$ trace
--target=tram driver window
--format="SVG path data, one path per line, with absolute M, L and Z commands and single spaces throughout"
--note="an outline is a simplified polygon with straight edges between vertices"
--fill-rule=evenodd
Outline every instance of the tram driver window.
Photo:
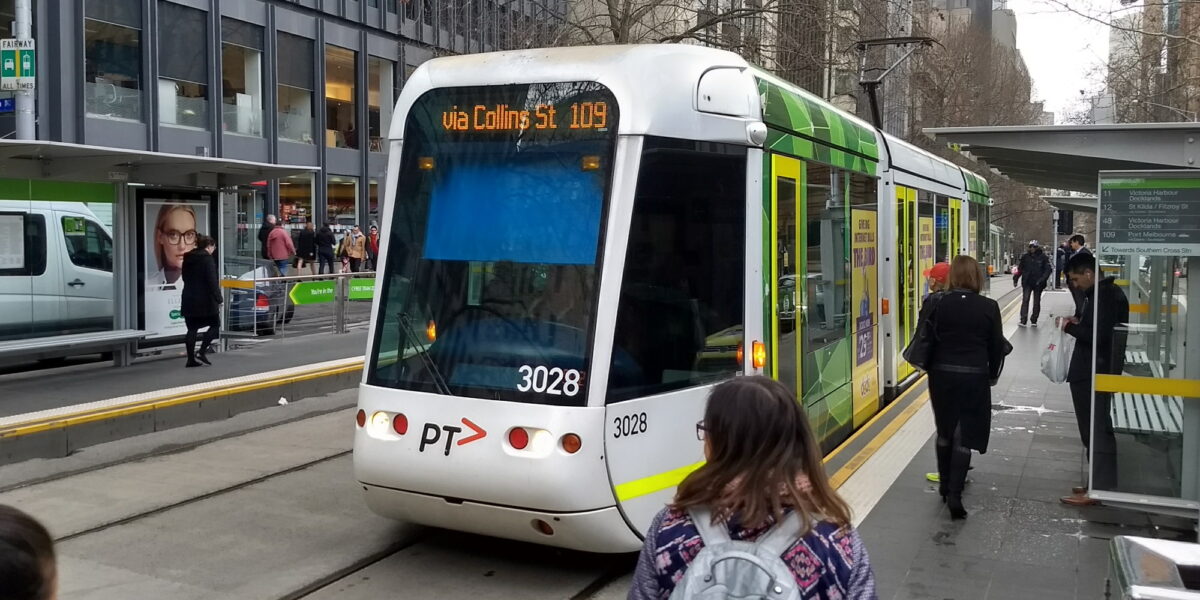
M 739 370 L 736 347 L 743 341 L 745 210 L 745 149 L 721 144 L 647 138 L 642 157 L 618 310 L 607 401 L 616 402 L 708 383 L 732 376 Z

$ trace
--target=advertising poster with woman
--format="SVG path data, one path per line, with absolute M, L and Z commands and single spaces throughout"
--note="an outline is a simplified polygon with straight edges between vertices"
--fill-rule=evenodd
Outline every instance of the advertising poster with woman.
M 853 396 L 854 424 L 856 428 L 878 410 L 879 386 L 876 334 L 878 322 L 876 310 L 878 269 L 876 238 L 877 216 L 873 210 L 851 210 L 852 227 L 852 296 L 855 300 L 854 326 L 855 360 L 853 370 Z
M 185 254 L 196 247 L 196 235 L 209 233 L 209 204 L 201 202 L 171 201 L 147 199 L 144 203 L 144 261 L 146 277 L 144 284 L 144 328 L 149 339 L 186 334 L 186 327 L 180 311 L 183 284 L 181 277 L 183 258 Z

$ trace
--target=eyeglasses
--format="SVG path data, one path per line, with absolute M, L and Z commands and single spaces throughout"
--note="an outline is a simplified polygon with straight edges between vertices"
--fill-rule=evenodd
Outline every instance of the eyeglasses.
M 169 230 L 164 232 L 163 233 L 170 244 L 178 244 L 181 240 L 188 244 L 194 244 L 198 233 L 194 230 L 190 230 L 186 232 L 180 232 L 177 230 Z
M 706 433 L 707 429 L 703 421 L 696 422 L 696 433 L 698 441 L 706 441 Z

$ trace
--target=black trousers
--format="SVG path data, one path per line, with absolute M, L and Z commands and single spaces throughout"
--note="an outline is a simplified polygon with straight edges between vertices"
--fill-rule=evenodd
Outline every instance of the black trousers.
M 334 274 L 334 256 L 332 251 L 327 252 L 319 251 L 317 255 L 319 266 L 319 274 Z
M 1040 316 L 1040 303 L 1042 290 L 1025 286 L 1023 286 L 1022 293 L 1022 302 L 1020 312 L 1020 320 L 1022 324 L 1028 322 L 1030 317 L 1035 324 Z M 1032 296 L 1032 315 L 1029 314 L 1029 308 L 1031 296 Z
M 210 344 L 218 337 L 220 328 L 220 318 L 218 314 L 207 317 L 185 317 L 187 332 L 185 336 L 185 347 L 189 362 L 195 362 L 197 334 L 199 330 L 208 327 L 207 331 L 204 333 L 200 349 L 201 354 L 206 353 Z
M 1091 397 L 1091 379 L 1082 381 L 1074 381 L 1069 384 L 1081 439 L 1085 448 L 1091 450 L 1092 474 L 1091 489 L 1112 491 L 1116 489 L 1117 481 L 1117 463 L 1116 440 L 1110 416 L 1111 393 L 1096 392 L 1095 405 L 1095 413 L 1092 412 Z

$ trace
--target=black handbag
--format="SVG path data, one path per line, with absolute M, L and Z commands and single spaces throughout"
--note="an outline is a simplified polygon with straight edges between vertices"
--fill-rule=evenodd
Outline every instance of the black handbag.
M 936 341 L 936 311 L 942 296 L 940 292 L 929 296 L 926 301 L 930 306 L 926 316 L 919 320 L 913 338 L 902 354 L 904 360 L 921 371 L 928 371 L 931 364 L 933 351 Z

